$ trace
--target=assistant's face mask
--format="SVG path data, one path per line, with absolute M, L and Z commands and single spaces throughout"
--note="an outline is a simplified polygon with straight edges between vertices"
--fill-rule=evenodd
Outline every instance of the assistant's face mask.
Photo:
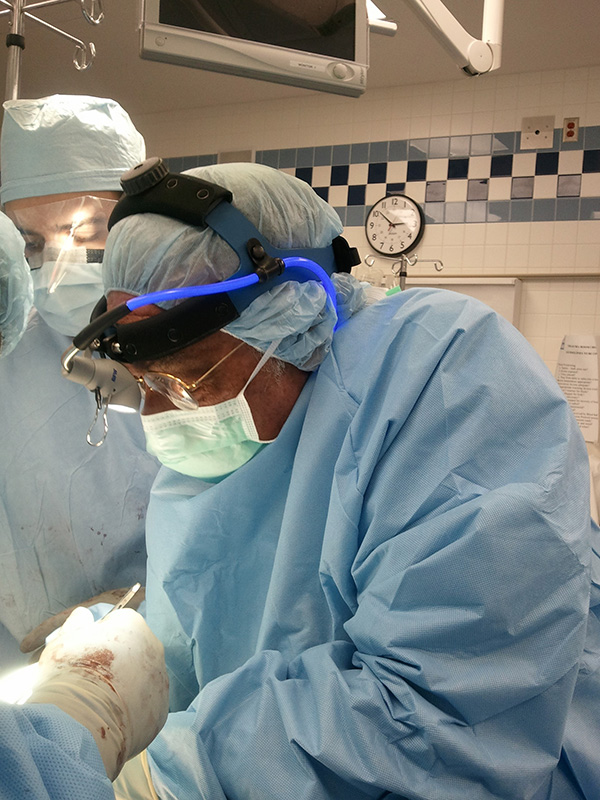
M 183 474 L 211 481 L 215 481 L 233 472 L 247 462 L 271 440 L 261 440 L 256 429 L 251 410 L 245 397 L 247 387 L 275 350 L 279 342 L 274 342 L 264 354 L 241 391 L 236 397 L 212 406 L 204 406 L 188 411 L 178 409 L 141 417 L 146 439 L 147 450 L 166 466 Z
M 25 241 L 25 255 L 31 269 L 34 288 L 34 305 L 46 323 L 62 334 L 73 336 L 89 322 L 91 312 L 103 293 L 101 265 L 107 233 L 107 220 L 117 201 L 85 195 L 53 202 L 34 205 L 10 212 L 11 217 L 19 229 Z

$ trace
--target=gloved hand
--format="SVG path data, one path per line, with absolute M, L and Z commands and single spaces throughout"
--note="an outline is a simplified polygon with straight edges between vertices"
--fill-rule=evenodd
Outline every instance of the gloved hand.
M 114 780 L 127 760 L 140 753 L 155 737 L 166 721 L 168 710 L 168 685 L 162 645 L 138 613 L 130 609 L 115 610 L 95 623 L 89 609 L 77 608 L 65 622 L 57 635 L 49 641 L 40 658 L 38 680 L 28 703 L 50 703 L 57 706 L 90 730 L 96 742 L 109 778 Z

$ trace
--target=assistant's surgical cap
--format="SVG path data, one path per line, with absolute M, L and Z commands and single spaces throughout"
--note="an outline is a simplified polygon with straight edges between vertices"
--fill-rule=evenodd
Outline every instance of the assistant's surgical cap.
M 7 355 L 15 348 L 25 330 L 32 304 L 33 292 L 30 270 L 24 256 L 24 240 L 9 218 L 0 211 L 0 357 Z
M 136 295 L 172 288 L 223 281 L 235 273 L 239 265 L 238 255 L 218 234 L 208 227 L 201 229 L 167 217 L 150 214 L 140 214 L 124 218 L 114 226 L 108 236 L 103 264 L 103 276 L 106 293 L 114 290 Z M 240 210 L 273 246 L 283 249 L 328 246 L 342 231 L 342 225 L 335 211 L 303 181 L 267 166 L 245 163 L 218 165 L 193 169 L 185 173 L 225 187 L 232 192 L 234 206 Z M 273 341 L 280 340 L 274 356 L 306 370 L 312 370 L 323 360 L 330 346 L 336 321 L 335 311 L 320 282 L 290 280 L 263 293 L 234 321 L 223 330 L 264 352 Z M 360 283 L 347 274 L 333 275 L 338 300 L 338 313 L 344 320 L 366 304 L 365 293 Z
M 129 116 L 118 103 L 110 99 L 76 95 L 54 95 L 38 99 L 18 99 L 5 101 L 0 147 L 2 185 L 0 191 L 2 204 L 17 199 L 73 192 L 120 191 L 120 175 L 145 158 L 145 145 L 143 137 L 135 128 Z

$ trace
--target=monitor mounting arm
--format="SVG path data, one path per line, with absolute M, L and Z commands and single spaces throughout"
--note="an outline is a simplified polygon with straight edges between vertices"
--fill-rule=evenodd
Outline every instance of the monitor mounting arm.
M 470 35 L 447 8 L 441 0 L 404 0 L 408 5 L 450 54 L 458 66 L 468 75 L 476 76 L 498 69 L 501 63 L 503 24 L 504 0 L 484 0 L 481 40 Z M 395 24 L 390 21 L 377 19 L 369 9 L 369 26 L 374 32 L 394 35 L 390 27 Z

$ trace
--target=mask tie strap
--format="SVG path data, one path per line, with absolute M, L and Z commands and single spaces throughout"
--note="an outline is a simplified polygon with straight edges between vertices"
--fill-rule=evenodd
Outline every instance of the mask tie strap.
M 272 342 L 264 353 L 241 391 L 242 395 L 248 386 L 264 365 L 274 353 L 282 340 L 281 338 Z

